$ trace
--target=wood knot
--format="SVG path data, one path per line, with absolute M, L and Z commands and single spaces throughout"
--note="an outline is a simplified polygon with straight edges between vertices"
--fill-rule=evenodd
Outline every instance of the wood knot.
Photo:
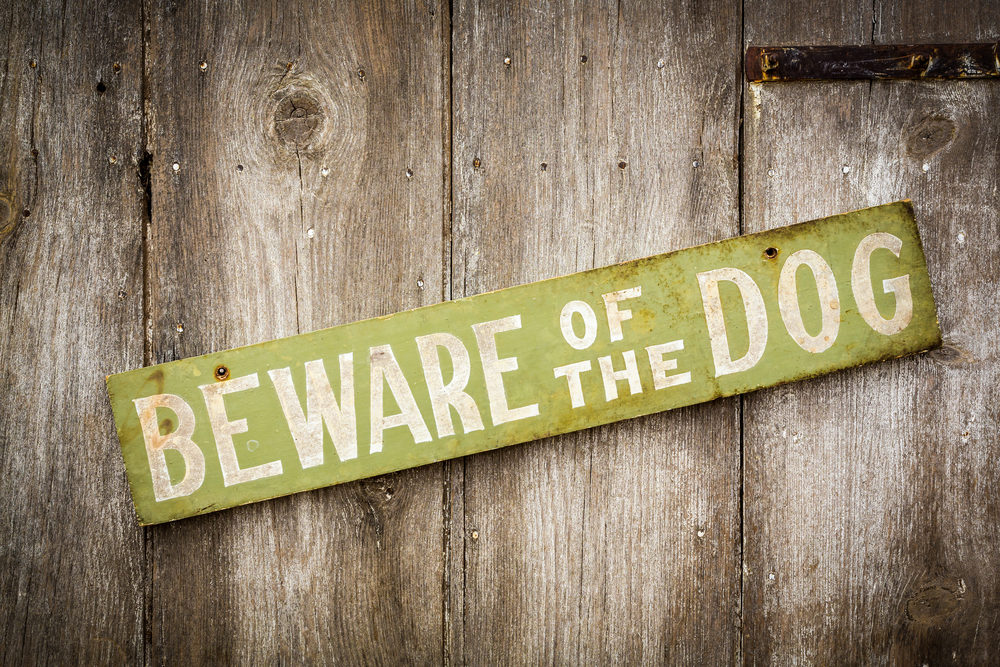
M 18 223 L 19 219 L 15 214 L 15 208 L 13 204 L 13 195 L 0 193 L 0 240 L 10 234 Z
M 274 115 L 274 128 L 279 138 L 286 143 L 297 148 L 306 148 L 321 133 L 325 119 L 321 105 L 313 95 L 308 92 L 296 90 L 290 92 L 278 102 Z
M 10 223 L 10 219 L 13 211 L 13 205 L 10 196 L 5 194 L 0 194 L 0 228 L 3 228 Z
M 906 603 L 906 611 L 908 619 L 915 622 L 932 623 L 942 620 L 957 610 L 962 599 L 958 593 L 945 586 L 937 585 L 931 585 L 925 587 L 909 598 Z
M 904 141 L 907 152 L 911 157 L 922 160 L 931 158 L 949 145 L 954 139 L 957 133 L 957 126 L 953 120 L 938 114 L 932 114 L 924 117 L 904 131 Z
M 974 364 L 976 360 L 972 353 L 958 345 L 954 341 L 946 339 L 943 342 L 942 346 L 929 352 L 928 357 L 933 361 L 944 366 L 957 367 Z

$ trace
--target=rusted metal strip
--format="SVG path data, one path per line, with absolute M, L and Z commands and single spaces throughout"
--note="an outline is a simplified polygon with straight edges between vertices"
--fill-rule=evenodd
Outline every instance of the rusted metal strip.
M 746 77 L 751 82 L 818 80 L 915 79 L 960 79 L 1000 77 L 999 43 L 966 43 L 954 44 L 826 46 L 752 46 L 747 49 L 745 61 Z

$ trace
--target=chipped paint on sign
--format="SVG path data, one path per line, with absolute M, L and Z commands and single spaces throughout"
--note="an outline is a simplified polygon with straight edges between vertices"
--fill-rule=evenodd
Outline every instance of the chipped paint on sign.
M 626 419 L 933 348 L 941 342 L 923 251 L 909 202 L 900 202 L 310 333 L 110 376 L 108 387 L 136 511 L 142 524 L 158 523 Z

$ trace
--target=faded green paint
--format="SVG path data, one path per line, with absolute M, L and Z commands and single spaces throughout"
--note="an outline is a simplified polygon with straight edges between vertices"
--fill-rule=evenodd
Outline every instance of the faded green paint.
M 920 240 L 909 202 L 900 202 L 557 278 L 283 339 L 109 376 L 109 391 L 139 522 L 152 524 L 375 475 L 705 401 L 939 346 L 940 334 Z M 341 463 L 324 429 L 324 463 L 304 470 L 267 370 L 289 367 L 302 405 L 305 409 L 305 362 L 322 358 L 338 402 L 341 396 L 338 354 L 353 352 L 358 457 Z M 760 362 L 747 371 L 716 377 L 697 273 L 732 266 L 748 273 L 762 290 L 768 317 L 768 342 Z M 204 484 L 189 496 L 156 502 L 146 448 L 133 399 L 164 393 L 180 396 L 191 408 L 197 421 L 192 438 L 205 455 Z M 806 352 L 787 333 L 777 305 L 778 276 L 785 258 L 799 249 L 812 249 L 830 263 L 839 291 L 840 329 L 833 346 L 821 353 Z M 414 337 L 437 332 L 448 332 L 460 338 L 471 358 L 471 378 L 465 390 L 477 404 L 485 429 L 464 434 L 455 410 L 450 411 L 457 436 L 439 438 Z M 390 344 L 433 439 L 418 445 L 406 426 L 386 429 L 382 452 L 369 453 L 369 348 Z M 895 295 L 882 291 L 882 280 L 908 274 L 913 301 L 913 320 L 896 335 L 877 334 L 860 316 L 851 288 L 851 268 L 857 243 L 873 232 L 888 232 L 903 241 L 899 259 L 885 249 L 872 253 L 871 274 L 878 311 L 889 319 L 896 308 Z M 239 465 L 243 468 L 280 460 L 283 474 L 225 487 L 204 397 L 198 386 L 253 375 L 258 374 L 259 387 L 224 396 L 229 421 L 246 418 L 249 431 L 234 436 Z M 493 426 L 473 324 L 520 314 L 522 327 L 496 336 L 499 357 L 517 357 L 518 370 L 502 375 L 510 407 L 538 404 L 539 415 Z M 578 351 L 565 342 L 558 322 L 563 305 L 576 299 L 590 304 L 597 317 L 598 337 L 590 348 Z M 683 338 L 684 350 L 665 356 L 677 360 L 676 373 L 691 372 L 690 383 L 655 390 L 645 347 Z M 606 401 L 597 357 L 611 354 L 615 369 L 624 368 L 622 352 L 634 349 L 643 391 L 631 396 L 627 381 L 618 382 L 619 399 Z M 740 357 L 749 345 L 748 326 L 736 287 L 722 283 L 720 289 L 732 356 Z M 622 324 L 624 339 L 612 343 L 602 294 L 641 285 L 642 296 L 621 303 L 633 316 Z M 814 336 L 822 324 L 816 282 L 801 268 L 796 278 L 805 329 Z M 587 405 L 572 409 L 566 377 L 554 377 L 554 367 L 590 359 L 591 371 L 580 376 Z M 167 465 L 174 485 L 186 475 L 182 456 L 167 449 Z M 157 414 L 162 435 L 176 430 L 177 415 L 162 407 Z M 390 391 L 386 388 L 386 415 L 399 412 Z M 453 372 L 444 353 L 441 371 L 446 383 Z M 229 372 L 225 380 L 214 378 L 220 366 Z M 582 332 L 580 318 L 574 318 L 577 333 Z

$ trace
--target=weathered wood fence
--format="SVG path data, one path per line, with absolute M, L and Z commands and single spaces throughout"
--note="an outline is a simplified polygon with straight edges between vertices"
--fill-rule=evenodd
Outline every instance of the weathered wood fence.
M 706 1 L 537 4 L 453 2 L 317 3 L 13 2 L 0 16 L 0 461 L 0 660 L 4 663 L 397 662 L 986 663 L 1000 647 L 1000 366 L 996 361 L 1000 326 L 1000 83 L 989 81 L 746 84 L 740 66 L 746 44 L 852 44 L 1000 40 L 1000 5 L 994 2 Z M 104 387 L 105 374 L 301 332 L 906 197 L 914 199 L 947 344 L 937 352 L 517 447 L 146 529 L 137 527 Z

